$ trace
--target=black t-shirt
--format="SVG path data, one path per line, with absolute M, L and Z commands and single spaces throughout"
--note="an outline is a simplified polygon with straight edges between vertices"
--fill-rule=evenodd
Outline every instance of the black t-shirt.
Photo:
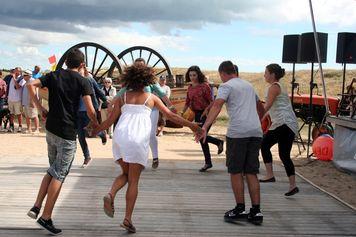
M 51 72 L 39 78 L 43 87 L 47 87 L 49 95 L 48 97 L 49 109 L 46 122 L 46 129 L 50 132 L 64 139 L 71 140 L 76 140 L 77 116 L 79 104 L 80 96 L 89 95 L 93 94 L 93 92 L 89 80 L 83 77 L 78 72 L 61 69 L 54 72 Z

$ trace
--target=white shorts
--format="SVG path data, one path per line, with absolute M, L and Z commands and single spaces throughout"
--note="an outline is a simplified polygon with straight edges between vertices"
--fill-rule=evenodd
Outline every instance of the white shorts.
M 38 116 L 38 112 L 37 108 L 28 106 L 24 106 L 24 113 L 26 118 L 31 118 L 31 119 L 36 117 Z
M 18 115 L 22 114 L 22 106 L 21 101 L 8 101 L 8 109 L 10 110 L 10 114 L 14 115 Z

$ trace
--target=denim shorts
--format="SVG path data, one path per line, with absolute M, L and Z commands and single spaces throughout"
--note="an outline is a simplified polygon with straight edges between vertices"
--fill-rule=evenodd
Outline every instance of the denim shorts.
M 228 169 L 228 173 L 233 174 L 243 173 L 250 174 L 255 174 L 259 173 L 259 152 L 261 145 L 262 138 L 258 137 L 233 138 L 226 137 L 226 165 Z
M 75 156 L 77 146 L 76 144 L 76 140 L 67 140 L 57 136 L 52 133 L 47 131 L 46 134 L 46 138 L 48 149 L 48 155 L 50 167 L 47 171 L 49 175 L 63 183 L 70 170 L 73 161 Z

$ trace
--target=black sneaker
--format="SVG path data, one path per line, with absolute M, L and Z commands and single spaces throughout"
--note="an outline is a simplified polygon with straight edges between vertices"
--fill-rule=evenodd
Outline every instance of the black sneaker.
M 261 225 L 263 221 L 263 214 L 259 211 L 261 210 L 255 211 L 255 210 L 251 208 L 247 218 L 249 222 L 250 222 L 256 225 Z
M 236 221 L 247 220 L 248 214 L 245 210 L 234 208 L 234 209 L 227 211 L 224 216 L 224 220 L 227 222 L 235 223 L 234 222 Z
M 58 235 L 62 234 L 62 230 L 57 228 L 53 225 L 53 223 L 51 219 L 47 220 L 46 220 L 41 217 L 37 220 L 37 222 L 38 224 L 45 229 L 52 235 Z
M 224 145 L 224 141 L 221 141 L 218 146 L 218 152 L 217 153 L 218 155 L 222 153 L 223 151 Z
M 35 219 L 37 219 L 38 215 L 40 211 L 40 208 L 39 208 L 35 206 L 33 206 L 28 212 L 27 214 L 30 218 Z
M 152 167 L 153 169 L 157 169 L 159 165 L 159 162 L 158 158 L 154 158 L 152 162 Z
M 103 133 L 102 137 L 101 135 L 102 145 L 105 145 L 107 143 L 107 139 L 106 132 L 103 132 Z

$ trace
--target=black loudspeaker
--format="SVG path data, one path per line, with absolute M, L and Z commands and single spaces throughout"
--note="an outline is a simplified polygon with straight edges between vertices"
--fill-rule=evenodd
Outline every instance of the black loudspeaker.
M 301 34 L 300 39 L 299 58 L 300 62 L 311 63 L 319 62 L 318 61 L 315 43 L 314 34 L 313 32 L 308 32 L 310 33 L 305 33 Z M 321 33 L 317 32 L 320 50 L 321 63 L 322 62 L 326 62 L 327 56 L 327 41 L 328 37 L 327 33 Z
M 299 62 L 298 57 L 298 51 L 299 47 L 300 35 L 293 34 L 295 35 L 284 35 L 283 41 L 283 45 L 282 62 L 285 63 L 297 63 Z
M 356 64 L 356 33 L 352 33 L 342 32 L 338 34 L 337 49 L 336 58 L 336 62 L 339 63 L 347 63 Z

